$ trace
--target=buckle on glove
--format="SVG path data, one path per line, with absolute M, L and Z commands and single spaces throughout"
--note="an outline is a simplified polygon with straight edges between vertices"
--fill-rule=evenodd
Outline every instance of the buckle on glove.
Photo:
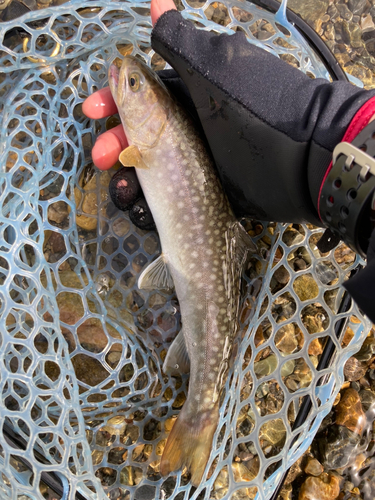
M 328 228 L 318 246 L 323 252 L 332 249 L 341 238 L 350 248 L 364 257 L 366 256 L 370 236 L 373 229 L 371 217 L 371 210 L 375 210 L 375 121 L 373 121 L 355 138 L 352 144 L 344 142 L 338 144 L 333 153 L 333 165 L 321 190 L 320 203 L 320 213 L 322 220 Z

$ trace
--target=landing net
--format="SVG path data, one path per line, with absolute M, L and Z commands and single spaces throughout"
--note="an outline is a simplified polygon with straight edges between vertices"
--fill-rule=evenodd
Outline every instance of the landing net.
M 82 102 L 89 94 L 107 85 L 108 64 L 130 53 L 141 57 L 156 70 L 165 64 L 150 48 L 149 2 L 76 1 L 35 12 L 0 26 L 0 165 L 0 237 L 0 498 L 18 500 L 57 498 L 45 484 L 45 473 L 54 472 L 63 484 L 63 499 L 73 499 L 78 491 L 88 499 L 222 499 L 269 498 L 283 472 L 307 449 L 324 416 L 328 413 L 341 386 L 345 361 L 359 348 L 371 327 L 353 304 L 348 312 L 337 314 L 343 294 L 342 283 L 360 260 L 343 245 L 324 255 L 315 247 L 322 231 L 311 226 L 252 223 L 246 225 L 258 248 L 244 275 L 240 333 L 236 358 L 226 385 L 214 445 L 203 483 L 195 490 L 184 471 L 165 479 L 159 473 L 160 458 L 168 433 L 187 395 L 187 379 L 167 377 L 160 371 L 167 348 L 181 326 L 177 297 L 159 291 L 147 292 L 137 290 L 137 278 L 143 268 L 160 253 L 158 234 L 134 228 L 127 215 L 114 208 L 107 191 L 112 172 L 100 172 L 93 166 L 90 154 L 96 137 L 110 125 L 106 120 L 89 120 L 82 114 Z M 183 15 L 203 29 L 219 31 L 244 30 L 250 41 L 268 49 L 312 76 L 329 78 L 325 68 L 300 35 L 284 20 L 247 2 L 182 0 Z M 297 432 L 290 430 L 304 395 L 312 396 L 312 411 Z M 334 342 L 337 351 L 330 368 L 318 374 L 316 367 L 328 338 Z M 344 337 L 337 341 L 333 328 L 342 317 L 349 320 Z M 321 387 L 316 384 L 323 373 L 329 375 Z

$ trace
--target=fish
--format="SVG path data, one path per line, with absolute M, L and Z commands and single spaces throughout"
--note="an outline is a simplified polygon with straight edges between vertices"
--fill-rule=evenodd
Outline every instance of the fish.
M 167 439 L 161 460 L 160 471 L 163 476 L 186 468 L 191 474 L 191 482 L 195 487 L 201 483 L 210 455 L 214 436 L 219 420 L 220 395 L 227 379 L 233 344 L 238 328 L 238 319 L 241 275 L 250 251 L 255 252 L 256 248 L 243 226 L 235 217 L 219 180 L 214 164 L 203 139 L 188 114 L 171 95 L 156 73 L 138 58 L 126 55 L 120 68 L 111 64 L 109 71 L 109 84 L 129 145 L 120 155 L 119 159 L 124 166 L 134 166 L 146 199 L 154 218 L 161 244 L 161 255 L 144 269 L 138 278 L 138 288 L 147 290 L 175 288 L 180 307 L 182 327 L 168 350 L 162 369 L 166 374 L 190 373 L 188 395 Z

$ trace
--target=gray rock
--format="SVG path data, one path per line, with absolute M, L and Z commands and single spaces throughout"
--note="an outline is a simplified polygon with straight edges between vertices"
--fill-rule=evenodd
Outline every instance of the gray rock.
M 340 425 L 333 425 L 328 428 L 327 435 L 319 438 L 318 445 L 322 460 L 320 460 L 326 470 L 332 470 L 346 467 L 358 452 L 358 447 L 361 439 L 360 435 Z
M 361 390 L 359 393 L 363 410 L 366 412 L 371 409 L 375 408 L 375 393 L 370 390 Z
M 351 11 L 353 14 L 362 15 L 365 11 L 370 9 L 371 6 L 368 0 L 349 0 L 348 2 L 348 6 Z
M 353 16 L 353 15 L 352 11 L 349 10 L 346 4 L 338 4 L 336 5 L 337 11 L 338 11 L 341 18 L 348 21 L 352 20 Z

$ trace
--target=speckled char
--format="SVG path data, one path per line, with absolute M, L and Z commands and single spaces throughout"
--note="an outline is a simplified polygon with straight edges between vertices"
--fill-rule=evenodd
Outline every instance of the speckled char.
M 213 164 L 189 119 L 173 100 L 148 68 L 134 58 L 125 58 L 120 73 L 113 66 L 110 72 L 111 89 L 117 103 L 127 137 L 131 146 L 121 156 L 125 164 L 138 164 L 137 174 L 154 217 L 162 245 L 162 255 L 158 264 L 153 264 L 141 274 L 139 285 L 145 287 L 158 281 L 159 286 L 167 286 L 169 274 L 173 281 L 180 304 L 183 329 L 171 347 L 164 365 L 165 371 L 188 367 L 184 354 L 185 345 L 190 362 L 190 378 L 188 398 L 168 439 L 161 462 L 161 470 L 163 475 L 187 465 L 191 472 L 193 484 L 199 484 L 210 453 L 213 435 L 218 421 L 218 398 L 226 380 L 233 339 L 236 332 L 240 277 L 246 254 L 252 244 L 242 226 L 236 221 L 216 175 Z M 137 91 L 131 91 L 131 77 L 136 83 Z

